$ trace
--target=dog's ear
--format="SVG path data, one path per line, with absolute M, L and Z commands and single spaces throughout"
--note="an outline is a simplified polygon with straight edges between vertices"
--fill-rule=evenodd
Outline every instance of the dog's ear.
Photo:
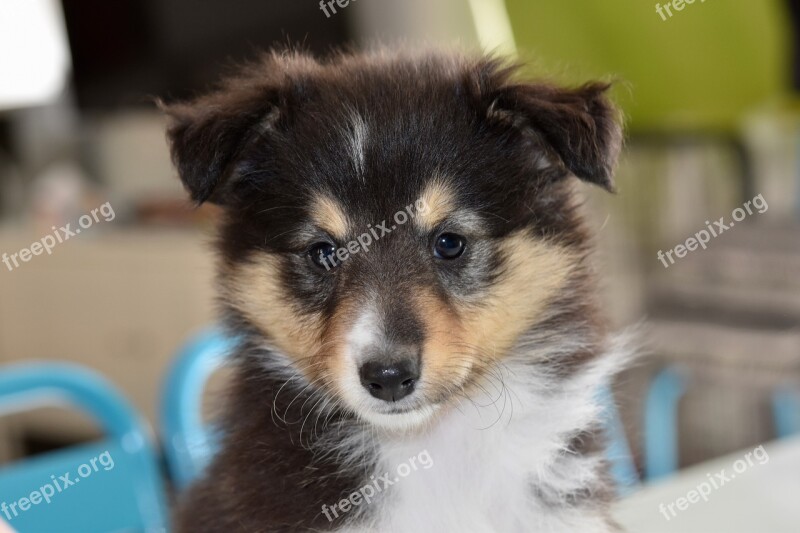
M 190 102 L 167 105 L 159 102 L 159 106 L 169 117 L 167 135 L 173 162 L 185 187 L 194 201 L 201 203 L 208 201 L 224 205 L 228 183 L 236 172 L 238 161 L 243 151 L 261 134 L 273 126 L 280 113 L 280 97 L 275 87 L 253 85 L 231 90 L 223 89 Z
M 242 169 L 242 158 L 256 140 L 267 150 L 273 145 L 279 129 L 287 123 L 292 102 L 309 90 L 307 83 L 308 76 L 318 65 L 312 57 L 301 52 L 277 51 L 263 56 L 257 61 L 242 68 L 237 75 L 228 78 L 216 91 L 187 103 L 168 104 L 157 103 L 169 118 L 167 133 L 173 162 L 177 168 L 181 179 L 192 199 L 199 203 L 209 201 L 219 204 L 225 204 Z
M 622 145 L 621 115 L 605 95 L 610 84 L 600 83 L 590 83 L 574 89 L 566 89 L 544 84 L 509 83 L 505 81 L 515 72 L 514 68 L 494 70 L 494 79 L 484 77 L 483 85 L 484 89 L 483 100 L 487 106 L 486 112 L 490 120 L 501 121 L 541 139 L 559 161 L 546 161 L 540 164 L 560 164 L 564 170 L 586 181 L 591 182 L 613 191 L 612 176 Z

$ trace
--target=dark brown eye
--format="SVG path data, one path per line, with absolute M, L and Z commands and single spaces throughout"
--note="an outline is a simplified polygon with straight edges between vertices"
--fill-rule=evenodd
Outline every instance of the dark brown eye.
M 313 245 L 310 249 L 308 253 L 311 260 L 317 267 L 322 268 L 326 270 L 330 270 L 336 266 L 335 257 L 336 248 L 332 244 L 325 242 L 321 242 Z
M 457 234 L 451 233 L 443 233 L 437 237 L 434 246 L 434 254 L 437 258 L 449 260 L 455 259 L 462 255 L 466 247 L 466 242 L 465 238 Z

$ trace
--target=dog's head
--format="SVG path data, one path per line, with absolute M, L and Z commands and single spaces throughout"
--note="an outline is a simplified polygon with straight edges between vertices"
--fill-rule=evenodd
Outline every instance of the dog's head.
M 222 205 L 226 215 L 220 235 L 222 298 L 227 312 L 289 361 L 311 387 L 322 389 L 363 419 L 384 427 L 416 425 L 469 389 L 524 341 L 526 335 L 555 316 L 554 309 L 578 309 L 580 284 L 585 278 L 585 234 L 576 215 L 568 178 L 572 175 L 610 190 L 612 170 L 622 142 L 617 113 L 604 96 L 606 84 L 590 84 L 574 89 L 515 81 L 516 69 L 494 59 L 466 59 L 447 55 L 418 57 L 343 55 L 323 63 L 300 53 L 274 53 L 227 80 L 219 90 L 188 104 L 167 105 L 172 154 L 183 182 L 194 200 Z

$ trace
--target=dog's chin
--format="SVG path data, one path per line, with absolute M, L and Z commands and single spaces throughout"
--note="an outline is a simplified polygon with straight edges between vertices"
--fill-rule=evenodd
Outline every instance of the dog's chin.
M 425 426 L 432 420 L 439 409 L 440 405 L 422 405 L 414 408 L 402 409 L 390 409 L 378 411 L 374 409 L 366 408 L 359 409 L 357 412 L 358 417 L 377 428 L 392 432 L 413 432 Z

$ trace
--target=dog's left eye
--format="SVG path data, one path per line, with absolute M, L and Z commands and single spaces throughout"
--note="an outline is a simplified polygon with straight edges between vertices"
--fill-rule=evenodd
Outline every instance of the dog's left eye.
M 462 255 L 466 247 L 466 239 L 460 235 L 452 233 L 443 233 L 437 237 L 434 246 L 434 254 L 437 258 L 446 260 L 455 259 Z
M 308 252 L 310 258 L 315 265 L 319 267 L 329 270 L 337 265 L 333 259 L 337 248 L 331 244 L 326 242 L 321 242 L 313 245 Z

